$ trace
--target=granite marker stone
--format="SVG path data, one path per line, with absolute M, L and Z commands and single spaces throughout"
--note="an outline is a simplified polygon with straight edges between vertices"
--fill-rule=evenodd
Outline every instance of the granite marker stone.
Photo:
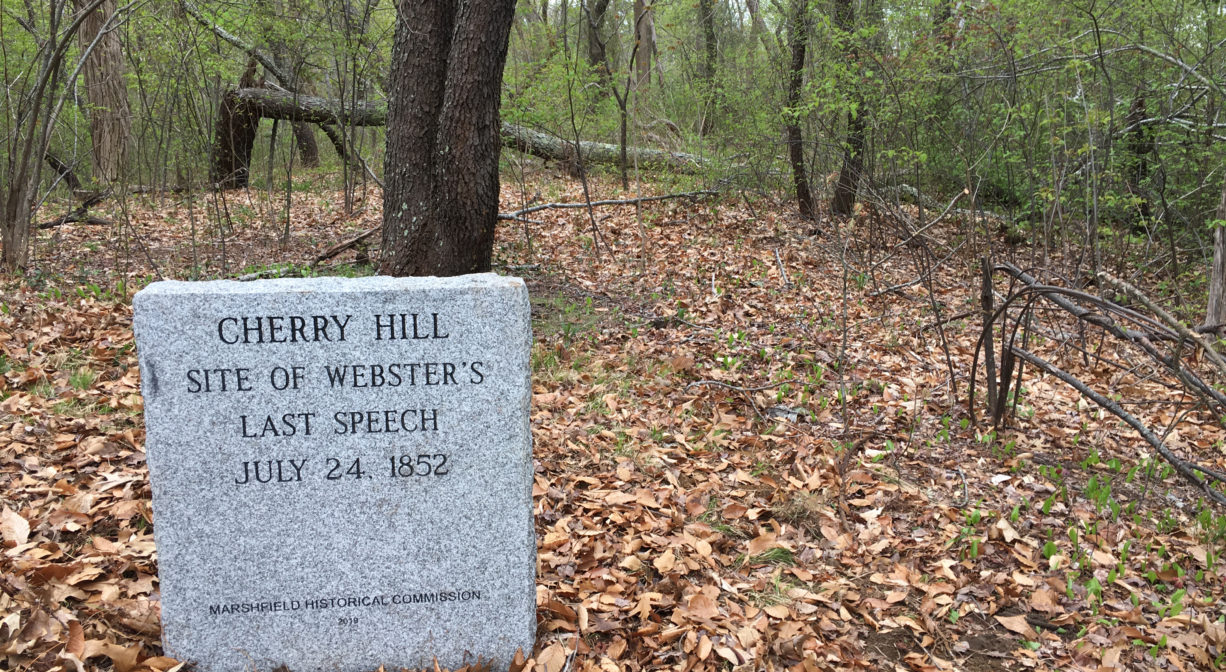
M 134 323 L 141 367 L 166 655 L 196 662 L 202 672 L 273 669 L 283 663 L 296 672 L 431 666 L 458 667 L 482 657 L 505 669 L 518 648 L 530 654 L 535 632 L 535 540 L 532 521 L 529 352 L 531 339 L 527 290 L 521 279 L 481 274 L 451 278 L 378 278 L 153 283 L 134 298 Z

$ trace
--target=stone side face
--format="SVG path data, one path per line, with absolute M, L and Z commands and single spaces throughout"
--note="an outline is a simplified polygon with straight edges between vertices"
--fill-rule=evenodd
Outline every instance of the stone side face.
M 531 505 L 532 457 L 529 421 L 531 329 L 527 289 L 520 279 L 483 274 L 452 278 L 387 278 L 153 283 L 134 298 L 162 601 L 163 641 L 167 655 L 197 662 L 201 671 L 271 670 L 282 663 L 295 672 L 411 667 L 457 667 L 480 657 L 505 668 L 518 648 L 530 653 L 535 633 L 535 543 Z

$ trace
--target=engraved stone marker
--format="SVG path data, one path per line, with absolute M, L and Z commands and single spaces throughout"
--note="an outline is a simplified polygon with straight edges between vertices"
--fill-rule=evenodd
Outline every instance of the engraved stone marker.
M 202 672 L 269 671 L 284 663 L 294 672 L 372 670 L 387 667 L 460 666 L 481 657 L 504 669 L 519 648 L 530 655 L 535 633 L 535 542 L 532 517 L 529 354 L 531 342 L 528 295 L 521 279 L 484 274 L 451 278 L 378 278 L 154 283 L 136 295 L 134 324 L 140 360 L 160 583 L 164 649 L 169 656 L 197 662 Z

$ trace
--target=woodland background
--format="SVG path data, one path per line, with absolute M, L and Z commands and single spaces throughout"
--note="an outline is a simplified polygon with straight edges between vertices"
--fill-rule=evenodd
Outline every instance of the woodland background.
M 505 139 L 495 270 L 526 277 L 533 297 L 539 645 L 520 662 L 532 670 L 1221 669 L 1226 662 L 1222 553 L 1226 550 L 1226 399 L 1219 336 L 1226 317 L 1225 7 L 1221 2 L 673 1 L 519 2 L 500 102 Z M 385 149 L 382 124 L 396 7 L 376 0 L 221 2 L 4 1 L 0 21 L 0 171 L 5 274 L 0 282 L 0 641 L 7 670 L 169 670 L 181 664 L 159 648 L 157 572 L 129 297 L 149 280 L 373 273 L 383 178 L 399 164 Z

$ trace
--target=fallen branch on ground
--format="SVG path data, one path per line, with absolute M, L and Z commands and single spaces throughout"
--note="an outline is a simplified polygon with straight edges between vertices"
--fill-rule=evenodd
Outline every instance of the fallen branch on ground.
M 382 225 L 378 225 L 328 248 L 315 259 L 311 266 L 315 266 L 344 252 L 371 238 L 375 234 L 381 231 Z
M 1226 360 L 1210 345 L 1204 341 L 1200 335 L 1194 333 L 1184 324 L 1154 302 L 1136 287 L 1103 271 L 1098 274 L 1098 280 L 1121 292 L 1145 306 L 1148 310 L 1158 317 L 1184 339 L 1197 345 L 1222 375 L 1226 376 Z
M 544 210 L 555 209 L 571 209 L 617 205 L 633 205 L 651 202 L 683 198 L 697 199 L 704 196 L 717 196 L 719 192 L 708 190 L 699 190 L 699 191 L 626 199 L 619 199 L 584 202 L 550 203 L 533 206 L 510 213 L 500 213 L 497 217 L 501 220 L 516 220 L 527 214 Z
M 86 206 L 82 206 L 56 219 L 38 224 L 38 229 L 42 230 L 56 227 L 71 223 L 77 223 L 91 225 L 113 225 L 112 221 L 88 215 Z
M 567 203 L 550 203 L 533 206 L 510 213 L 500 213 L 497 220 L 508 221 L 533 222 L 523 218 L 524 215 L 543 210 L 556 209 L 572 209 L 621 205 L 632 205 L 681 198 L 689 198 L 693 200 L 706 196 L 714 196 L 720 193 L 709 189 L 690 192 L 637 198 Z M 328 260 L 365 241 L 381 231 L 382 225 L 378 225 L 328 248 L 318 256 L 312 264 L 313 266 Z
M 1026 288 L 1001 304 L 993 319 L 997 319 L 1019 297 L 1036 294 L 1043 296 L 1062 309 L 1084 322 L 1098 326 L 1116 338 L 1133 343 L 1162 365 L 1191 391 L 1222 412 L 1226 412 L 1226 395 L 1208 384 L 1192 370 L 1181 365 L 1177 353 L 1167 356 L 1163 355 L 1152 342 L 1158 339 L 1177 342 L 1182 340 L 1177 333 L 1153 319 L 1100 297 L 1082 291 L 1043 284 L 1014 265 L 1006 262 L 996 266 L 994 270 L 1003 271 L 1024 284 Z M 971 389 L 973 400 L 978 362 L 978 349 L 984 345 L 981 335 L 972 364 Z M 1112 315 L 1124 318 L 1144 327 L 1148 330 L 1125 329 L 1113 319 Z M 1086 302 L 1102 310 L 1104 314 L 1095 313 L 1072 302 L 1070 298 Z M 972 402 L 970 410 L 973 419 L 975 413 Z
M 1139 433 L 1164 459 L 1168 461 L 1181 476 L 1204 491 L 1209 497 L 1219 504 L 1226 505 L 1226 495 L 1213 487 L 1213 483 L 1226 483 L 1225 475 L 1193 464 L 1176 455 L 1146 426 L 1116 403 L 1093 390 L 1081 381 L 1038 356 L 1014 345 L 1010 350 L 1013 354 L 1066 383 L 1107 411 L 1115 415 Z M 1204 473 L 1210 480 L 1203 480 L 1196 475 L 1196 471 Z

